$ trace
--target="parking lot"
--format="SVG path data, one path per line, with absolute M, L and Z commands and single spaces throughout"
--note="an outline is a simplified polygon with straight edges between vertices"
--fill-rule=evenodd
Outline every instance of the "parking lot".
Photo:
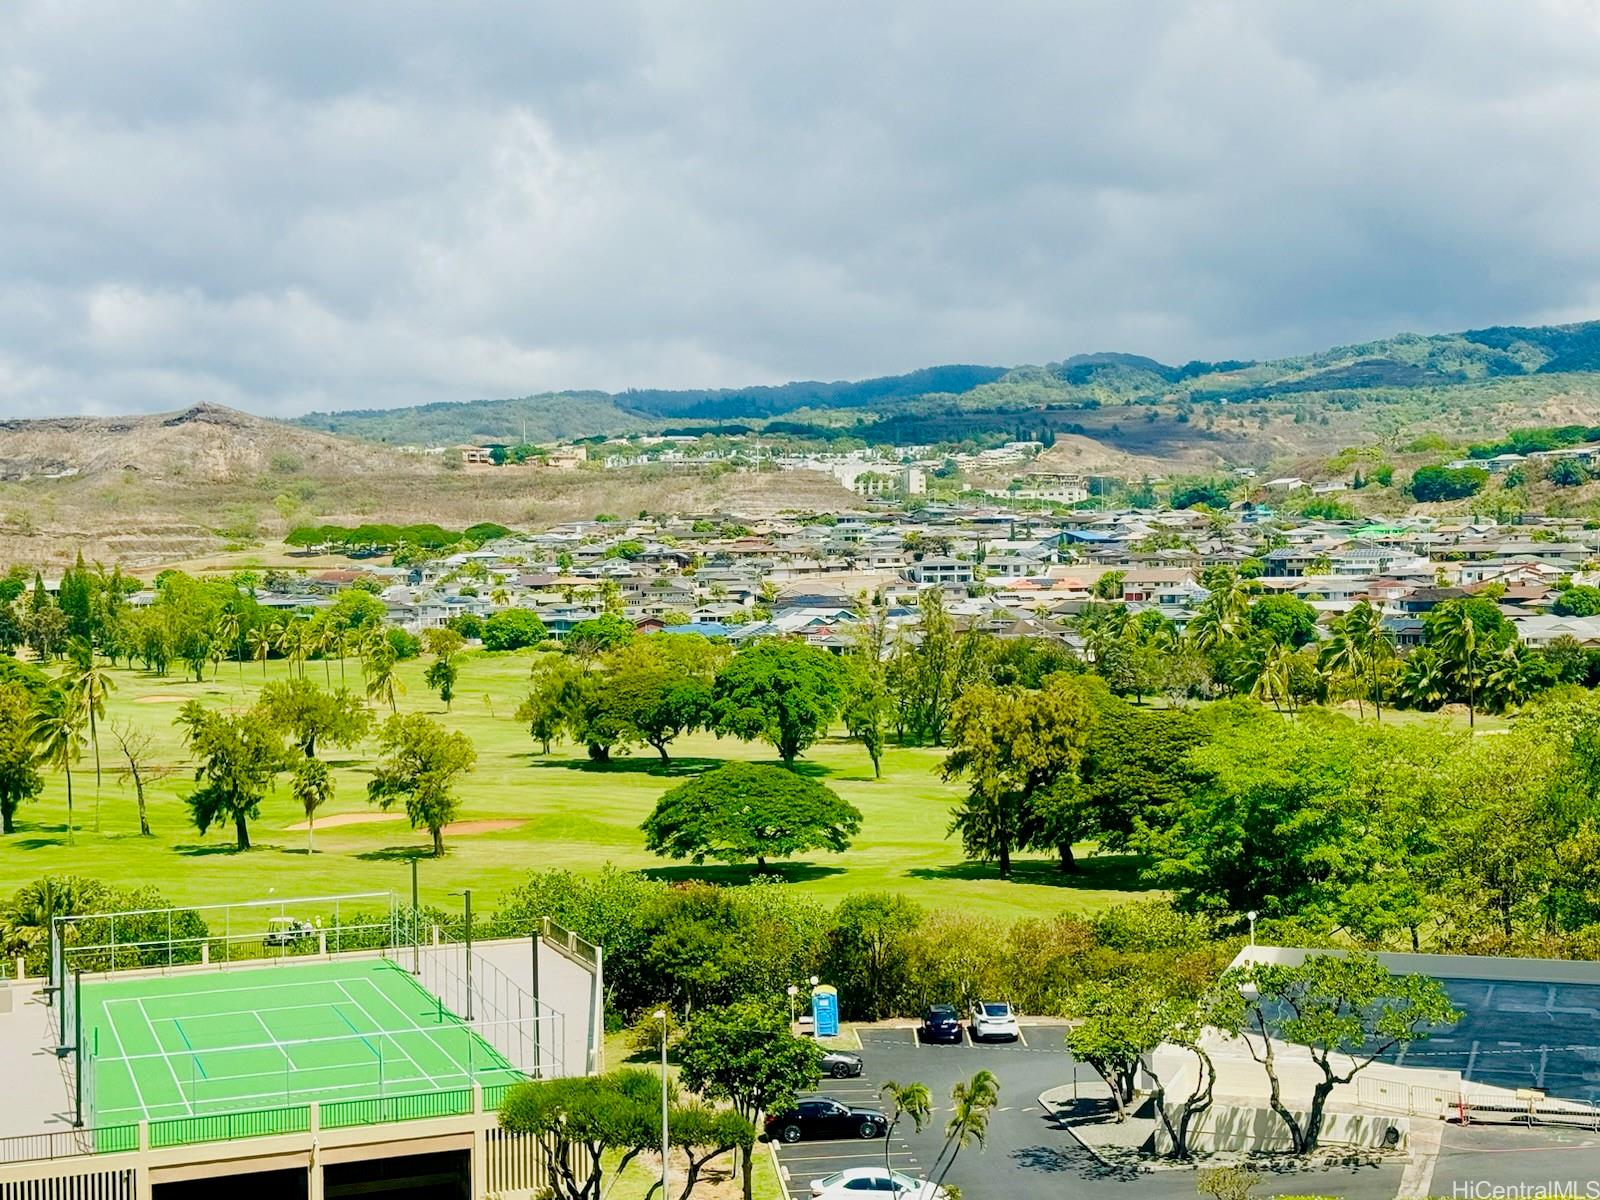
M 1038 1196 L 1044 1176 L 1058 1174 L 1076 1145 L 1037 1104 L 1038 1093 L 1072 1079 L 1074 1065 L 1059 1026 L 1024 1025 L 1019 1042 L 973 1045 L 964 1033 L 961 1044 L 935 1045 L 919 1043 L 914 1029 L 868 1028 L 859 1032 L 865 1074 L 861 1078 L 824 1082 L 817 1092 L 846 1104 L 883 1108 L 879 1087 L 886 1081 L 926 1083 L 933 1096 L 935 1111 L 931 1122 L 920 1134 L 903 1118 L 889 1144 L 889 1162 L 894 1168 L 923 1178 L 933 1172 L 951 1112 L 950 1092 L 954 1084 L 987 1067 L 1000 1081 L 1000 1103 L 990 1120 L 987 1149 L 980 1151 L 975 1145 L 960 1152 L 947 1178 L 971 1195 L 1000 1198 Z M 810 1181 L 845 1167 L 881 1165 L 885 1160 L 882 1140 L 810 1141 L 778 1147 L 779 1161 L 788 1173 L 791 1196 L 808 1197 Z
M 903 1118 L 888 1146 L 891 1166 L 917 1177 L 932 1176 L 951 1109 L 950 1088 L 983 1068 L 999 1079 L 1000 1103 L 991 1116 L 986 1147 L 961 1150 L 946 1178 L 969 1196 L 992 1200 L 1027 1200 L 1052 1193 L 1136 1200 L 1190 1200 L 1195 1194 L 1193 1173 L 1181 1170 L 1139 1174 L 1117 1172 L 1103 1166 L 1037 1103 L 1042 1091 L 1073 1083 L 1075 1071 L 1088 1095 L 1105 1089 L 1091 1068 L 1077 1064 L 1063 1042 L 1063 1026 L 1022 1024 L 1019 1042 L 973 1045 L 964 1033 L 961 1044 L 937 1045 L 918 1043 L 913 1029 L 868 1028 L 858 1031 L 865 1072 L 861 1078 L 825 1082 L 816 1092 L 844 1103 L 884 1109 L 878 1089 L 885 1081 L 922 1082 L 931 1090 L 935 1109 L 932 1119 L 920 1134 Z M 810 1196 L 810 1181 L 843 1168 L 883 1164 L 884 1142 L 855 1140 L 811 1141 L 777 1146 L 778 1160 L 787 1173 L 789 1194 L 796 1200 Z M 1270 1191 L 1318 1193 L 1362 1200 L 1387 1200 L 1394 1195 L 1401 1175 L 1399 1165 L 1367 1166 L 1283 1170 Z

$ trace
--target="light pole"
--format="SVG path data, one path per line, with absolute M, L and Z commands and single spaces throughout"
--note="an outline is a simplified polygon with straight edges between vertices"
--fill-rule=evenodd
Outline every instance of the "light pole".
M 1249 943 L 1252 947 L 1256 945 L 1256 941 L 1255 926 L 1258 914 L 1255 910 L 1250 910 L 1247 914 L 1250 929 L 1249 936 Z
M 661 1089 L 662 1097 L 661 1120 L 661 1188 L 662 1200 L 669 1200 L 669 1166 L 668 1162 L 669 1142 L 669 1108 L 667 1058 L 668 1026 L 668 1012 L 664 1008 L 656 1011 L 654 1016 L 661 1021 Z
M 461 895 L 464 901 L 464 922 L 466 1010 L 464 1016 L 469 1023 L 473 1021 L 472 968 L 472 920 L 471 889 L 465 889 L 459 892 L 452 892 L 451 895 Z

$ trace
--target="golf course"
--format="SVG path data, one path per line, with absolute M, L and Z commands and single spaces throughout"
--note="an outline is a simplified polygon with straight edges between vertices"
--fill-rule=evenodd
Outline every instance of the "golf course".
M 72 766 L 74 816 L 69 833 L 65 777 L 59 769 L 45 771 L 45 790 L 17 812 L 17 832 L 0 840 L 0 893 L 47 874 L 74 874 L 152 886 L 177 903 L 410 889 L 410 859 L 419 859 L 423 903 L 456 907 L 452 894 L 470 886 L 484 908 L 531 870 L 557 868 L 593 873 L 608 863 L 670 879 L 748 882 L 752 867 L 667 861 L 647 851 L 639 826 L 661 794 L 689 775 L 728 759 L 777 762 L 771 746 L 698 733 L 673 742 L 667 764 L 647 745 L 594 765 L 579 746 L 557 741 L 547 756 L 514 716 L 540 652 L 464 653 L 450 710 L 424 684 L 420 658 L 399 663 L 398 711 L 424 713 L 472 739 L 478 762 L 457 788 L 461 813 L 444 834 L 445 855 L 433 857 L 427 830 L 412 830 L 400 806 L 386 813 L 367 801 L 366 784 L 378 756 L 375 739 L 323 755 L 333 770 L 334 797 L 316 813 L 313 852 L 304 814 L 282 775 L 251 824 L 252 849 L 236 851 L 230 826 L 199 834 L 183 798 L 194 788 L 194 771 L 174 719 L 188 700 L 239 712 L 251 706 L 264 681 L 288 677 L 288 662 L 223 663 L 198 683 L 190 676 L 118 669 L 98 731 L 99 781 L 93 743 Z M 824 901 L 862 890 L 894 890 L 928 905 L 1005 918 L 1104 908 L 1140 886 L 1132 859 L 1082 851 L 1078 873 L 1060 873 L 1054 855 L 1020 856 L 1008 882 L 989 864 L 964 862 L 959 839 L 947 836 L 950 809 L 962 787 L 940 778 L 940 748 L 889 746 L 876 780 L 867 754 L 839 728 L 799 759 L 798 769 L 828 784 L 863 813 L 862 830 L 844 854 L 814 853 L 772 866 L 775 873 Z M 149 737 L 145 790 L 152 836 L 140 836 L 134 789 L 119 750 L 115 731 L 140 730 Z M 360 662 L 306 662 L 307 679 L 362 693 Z

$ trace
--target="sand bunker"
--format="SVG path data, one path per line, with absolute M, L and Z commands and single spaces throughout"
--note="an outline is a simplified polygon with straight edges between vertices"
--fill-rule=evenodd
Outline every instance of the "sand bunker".
M 443 827 L 442 833 L 448 836 L 505 831 L 518 828 L 524 824 L 523 820 L 509 819 L 498 820 L 476 820 L 456 822 Z
M 336 814 L 318 818 L 315 822 L 315 827 L 320 830 L 343 826 L 390 822 L 404 820 L 404 813 L 356 813 Z M 286 827 L 288 831 L 306 831 L 310 826 L 307 822 L 303 821 Z

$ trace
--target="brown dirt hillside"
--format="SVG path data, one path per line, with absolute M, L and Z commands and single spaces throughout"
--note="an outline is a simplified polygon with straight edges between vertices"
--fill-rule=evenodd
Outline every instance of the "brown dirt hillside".
M 602 513 L 723 511 L 754 515 L 795 508 L 830 509 L 850 507 L 856 498 L 827 478 L 791 473 L 709 476 L 658 469 L 560 472 L 536 467 L 449 469 L 439 462 L 359 440 L 296 427 L 213 406 L 199 406 L 178 413 L 126 418 L 67 418 L 0 422 L 0 566 L 19 563 L 48 570 L 67 564 L 81 550 L 86 558 L 142 571 L 176 563 L 275 561 L 283 552 L 270 543 L 300 524 L 430 521 L 458 529 L 485 520 L 527 530 Z

